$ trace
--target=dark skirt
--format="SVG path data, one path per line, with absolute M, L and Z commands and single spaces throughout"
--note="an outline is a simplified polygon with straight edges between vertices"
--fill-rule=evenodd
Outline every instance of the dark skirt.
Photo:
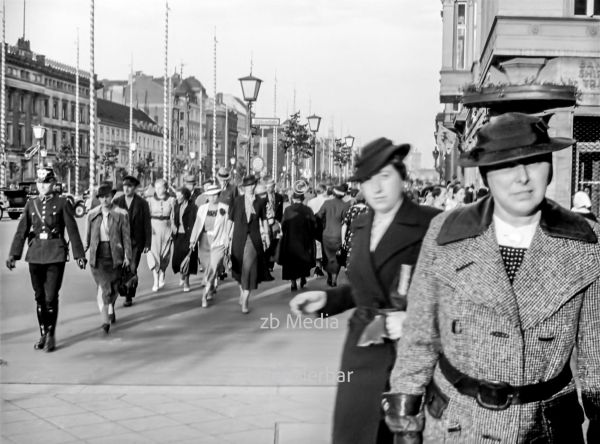
M 258 288 L 258 255 L 250 236 L 248 235 L 245 243 L 243 255 L 241 275 L 238 281 L 243 290 L 254 290 Z
M 110 242 L 100 242 L 98 245 L 96 257 L 96 267 L 90 267 L 96 285 L 101 288 L 103 300 L 105 304 L 112 304 L 118 296 L 118 288 L 121 278 L 122 271 L 120 266 L 114 269 L 110 246 Z
M 338 262 L 336 257 L 336 253 L 342 245 L 341 235 L 340 238 L 335 238 L 323 237 L 323 249 L 325 254 L 323 259 L 327 258 L 325 263 L 323 260 L 323 264 L 325 267 L 327 272 L 333 274 L 339 274 L 341 266 Z
M 177 233 L 174 237 L 173 245 L 172 268 L 175 273 L 179 273 L 181 264 L 183 260 L 189 251 L 190 235 L 186 233 Z M 190 257 L 189 270 L 189 274 L 197 274 L 198 268 L 198 250 L 196 247 Z

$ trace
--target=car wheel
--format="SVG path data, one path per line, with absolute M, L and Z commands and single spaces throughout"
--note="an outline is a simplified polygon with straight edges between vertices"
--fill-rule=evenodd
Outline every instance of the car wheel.
M 21 215 L 21 213 L 17 212 L 8 212 L 10 219 L 15 220 L 19 219 L 19 218 Z
M 75 216 L 79 218 L 83 217 L 85 215 L 86 211 L 85 207 L 83 203 L 80 203 L 75 206 Z

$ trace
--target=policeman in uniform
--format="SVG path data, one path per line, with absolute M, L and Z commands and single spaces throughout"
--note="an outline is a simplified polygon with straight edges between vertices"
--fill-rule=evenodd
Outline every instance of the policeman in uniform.
M 41 338 L 33 345 L 36 350 L 44 349 L 47 353 L 55 349 L 55 331 L 58 313 L 58 299 L 66 262 L 68 258 L 68 243 L 65 239 L 64 232 L 66 227 L 73 254 L 79 267 L 84 270 L 86 265 L 85 253 L 76 223 L 72 205 L 66 198 L 55 194 L 53 190 L 56 180 L 53 169 L 45 167 L 37 170 L 37 188 L 40 196 L 28 200 L 13 240 L 6 264 L 10 271 L 15 268 L 15 262 L 21 258 L 25 241 L 29 244 L 25 259 L 29 264 L 29 269 L 37 307 L 37 314 Z

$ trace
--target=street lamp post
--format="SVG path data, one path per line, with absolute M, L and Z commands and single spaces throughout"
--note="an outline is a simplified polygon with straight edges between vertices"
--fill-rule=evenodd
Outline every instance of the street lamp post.
M 313 189 L 316 189 L 317 173 L 317 144 L 316 135 L 319 129 L 321 121 L 321 117 L 315 114 L 313 114 L 307 118 L 310 130 L 313 134 L 313 155 L 314 159 L 313 182 Z
M 287 167 L 284 165 L 282 168 L 283 173 L 284 185 L 283 183 L 284 189 L 287 188 Z
M 244 99 L 247 103 L 248 114 L 247 117 L 248 123 L 247 127 L 248 135 L 248 144 L 247 167 L 247 171 L 249 172 L 251 167 L 252 149 L 252 103 L 256 101 L 258 96 L 262 80 L 253 76 L 251 71 L 250 75 L 238 79 L 240 82 Z
M 347 135 L 344 139 L 345 146 L 349 149 L 350 153 L 350 156 L 352 156 L 352 151 L 354 144 L 355 137 L 351 136 L 352 135 Z M 346 173 L 344 178 L 344 182 L 345 182 L 347 178 L 348 168 L 348 160 L 346 163 Z
M 43 158 L 46 158 L 47 153 L 45 147 L 42 151 L 41 145 L 41 141 L 44 136 L 46 128 L 40 125 L 33 125 L 33 135 L 37 142 L 38 162 L 38 167 L 44 167 L 44 162 Z
M 137 148 L 137 144 L 136 142 L 132 142 L 130 143 L 129 156 L 129 174 L 133 175 L 133 159 L 135 152 Z

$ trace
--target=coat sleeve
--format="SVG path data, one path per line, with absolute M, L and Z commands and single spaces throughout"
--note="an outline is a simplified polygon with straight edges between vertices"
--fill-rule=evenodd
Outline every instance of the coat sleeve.
M 90 247 L 91 239 L 91 213 L 87 213 L 86 224 L 86 235 L 85 251 L 88 251 Z
M 16 261 L 17 260 L 21 259 L 26 239 L 31 227 L 30 206 L 32 205 L 32 201 L 28 200 L 24 208 L 24 212 L 22 217 L 19 222 L 17 229 L 12 242 L 9 255 L 13 257 Z
M 325 306 L 317 313 L 324 316 L 324 317 L 333 316 L 353 308 L 356 306 L 352 293 L 352 288 L 348 285 L 344 285 L 339 287 L 327 290 L 326 292 L 327 296 L 327 301 Z
M 67 230 L 73 253 L 74 258 L 77 259 L 85 258 L 85 253 L 83 245 L 75 219 L 73 207 L 70 202 L 66 199 L 64 199 L 63 206 L 63 218 Z
M 203 227 L 202 226 L 203 224 L 201 220 L 201 210 L 200 212 L 198 208 L 195 215 L 195 220 L 193 226 L 190 236 L 190 244 L 196 244 Z
M 439 357 L 440 339 L 437 317 L 439 285 L 433 271 L 437 235 L 444 219 L 436 218 L 432 222 L 430 227 L 424 239 L 412 282 L 408 292 L 408 299 L 407 316 L 403 326 L 403 335 L 398 342 L 396 363 L 390 376 L 391 392 L 412 395 L 420 395 L 424 392 L 432 377 L 435 366 Z
M 600 279 L 594 282 L 585 292 L 583 303 L 580 313 L 579 328 L 577 340 L 577 369 L 581 387 L 582 397 L 585 413 L 590 422 L 587 434 L 587 443 L 600 442 L 600 316 Z
M 141 199 L 142 215 L 144 227 L 145 239 L 144 244 L 144 248 L 151 249 L 152 233 L 150 214 L 149 205 L 145 199 Z
M 124 247 L 124 253 L 130 264 L 133 262 L 132 254 L 131 234 L 129 216 L 126 211 L 122 214 L 121 233 L 122 243 Z

